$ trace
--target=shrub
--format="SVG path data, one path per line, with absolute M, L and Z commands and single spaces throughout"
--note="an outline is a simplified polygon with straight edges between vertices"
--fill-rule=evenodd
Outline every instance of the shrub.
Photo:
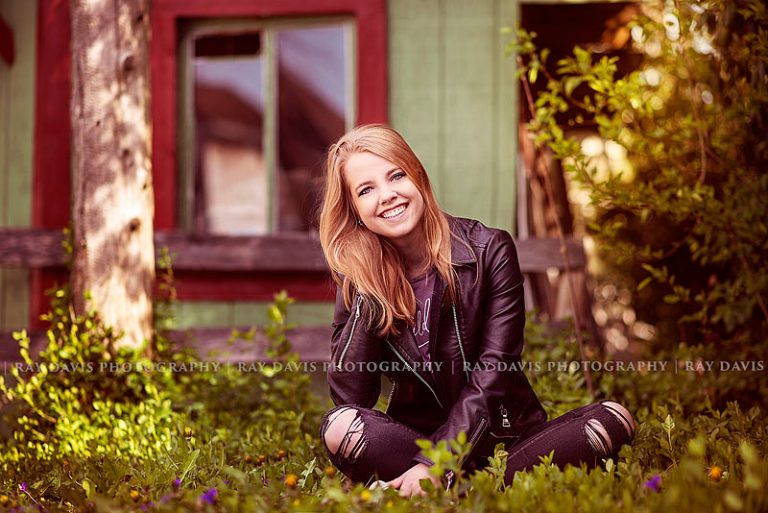
M 640 318 L 662 329 L 664 341 L 681 337 L 690 343 L 725 339 L 747 345 L 763 342 L 768 322 L 768 269 L 763 262 L 768 250 L 768 145 L 765 135 L 768 128 L 768 11 L 761 0 L 709 0 L 701 2 L 644 2 L 644 14 L 632 26 L 636 49 L 644 54 L 643 68 L 622 77 L 617 76 L 616 58 L 600 57 L 578 47 L 572 56 L 556 62 L 556 75 L 547 71 L 547 50 L 536 50 L 532 35 L 522 31 L 509 48 L 521 55 L 521 75 L 532 81 L 545 75 L 547 88 L 536 100 L 530 128 L 539 147 L 548 147 L 578 185 L 587 190 L 595 213 L 588 225 L 614 275 L 633 278 L 639 292 L 634 302 Z M 575 126 L 594 124 L 600 135 L 626 152 L 629 165 L 607 174 L 582 153 L 579 142 L 565 133 L 559 121 Z M 682 330 L 673 324 L 679 319 Z

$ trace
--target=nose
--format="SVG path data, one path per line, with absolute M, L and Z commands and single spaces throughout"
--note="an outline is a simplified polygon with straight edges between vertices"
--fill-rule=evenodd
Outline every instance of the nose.
M 380 204 L 384 205 L 385 204 L 389 203 L 394 200 L 397 196 L 397 192 L 391 187 L 386 186 L 381 189 L 380 200 Z

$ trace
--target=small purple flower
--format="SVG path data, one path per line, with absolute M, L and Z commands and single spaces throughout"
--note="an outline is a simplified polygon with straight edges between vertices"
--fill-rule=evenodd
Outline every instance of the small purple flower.
M 661 488 L 662 482 L 662 478 L 659 474 L 654 475 L 644 483 L 645 487 L 654 491 L 655 492 L 659 492 Z
M 210 504 L 215 504 L 216 500 L 217 500 L 218 492 L 216 488 L 211 488 L 201 495 L 201 499 L 209 503 Z
M 22 482 L 19 486 L 20 491 L 24 493 L 28 492 L 27 491 L 27 484 L 26 482 Z
M 174 479 L 174 480 L 172 484 L 174 490 L 178 490 L 180 488 L 181 484 L 181 480 L 178 478 Z

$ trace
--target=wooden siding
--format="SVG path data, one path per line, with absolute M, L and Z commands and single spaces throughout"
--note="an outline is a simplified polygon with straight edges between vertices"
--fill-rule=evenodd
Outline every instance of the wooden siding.
M 31 203 L 32 153 L 33 136 L 36 47 L 37 2 L 22 0 L 0 0 L 0 13 L 13 31 L 16 56 L 14 64 L 10 67 L 0 60 L 0 226 L 26 227 L 30 225 Z M 0 268 L 0 331 L 22 328 L 28 323 L 29 271 L 25 269 Z
M 181 329 L 203 326 L 215 327 L 250 326 L 263 326 L 267 324 L 268 320 L 266 312 L 270 302 L 203 302 L 179 301 L 174 311 L 176 319 L 176 328 Z M 288 322 L 300 326 L 321 325 L 330 326 L 333 316 L 334 303 L 325 302 L 295 302 L 288 307 Z
M 501 27 L 516 25 L 518 4 L 515 0 L 487 0 L 468 2 L 460 0 L 389 0 L 390 118 L 393 126 L 400 130 L 420 157 L 431 179 L 442 208 L 454 215 L 476 218 L 489 225 L 506 229 L 514 234 L 516 179 L 516 92 L 513 60 L 504 56 L 504 46 L 509 37 L 501 34 Z
M 513 61 L 502 54 L 507 36 L 500 34 L 500 28 L 516 24 L 518 0 L 388 0 L 388 8 L 389 120 L 410 142 L 429 172 L 442 207 L 452 214 L 476 218 L 490 225 L 504 228 L 514 233 L 516 146 L 516 94 Z M 2 169 L 0 226 L 29 226 L 32 135 L 7 127 L 31 127 L 34 75 L 37 2 L 24 0 L 0 0 L 4 17 L 14 27 L 18 53 L 13 72 L 21 75 L 24 67 L 25 88 L 13 83 L 23 94 L 14 96 L 14 119 L 9 118 L 7 97 L 13 81 L 6 80 L 7 69 L 0 65 L 0 162 Z M 265 302 L 187 301 L 178 303 L 179 326 L 247 324 L 263 315 Z M 27 322 L 28 303 L 27 270 L 0 270 L 0 330 L 24 326 Z M 324 323 L 332 305 L 320 302 L 304 302 L 294 307 L 296 323 Z M 13 148 L 14 154 L 27 151 L 24 163 L 11 178 L 6 166 L 7 148 Z M 27 117 L 26 126 L 18 120 L 23 104 Z M 7 194 L 12 181 L 17 193 Z M 23 19 L 24 28 L 17 29 L 18 18 Z M 13 212 L 14 222 L 9 221 L 6 212 Z

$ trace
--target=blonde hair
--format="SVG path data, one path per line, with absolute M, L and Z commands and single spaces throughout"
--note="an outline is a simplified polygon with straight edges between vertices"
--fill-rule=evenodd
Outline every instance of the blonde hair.
M 357 224 L 357 217 L 348 185 L 344 182 L 343 167 L 351 154 L 367 152 L 388 160 L 404 171 L 423 197 L 425 209 L 420 225 L 426 242 L 427 263 L 425 270 L 434 267 L 446 283 L 451 298 L 456 298 L 456 279 L 451 263 L 451 232 L 447 218 L 439 208 L 428 177 L 420 161 L 399 133 L 383 124 L 358 126 L 340 138 L 329 150 L 326 165 L 326 184 L 319 225 L 320 240 L 324 254 L 335 281 L 342 288 L 346 307 L 351 308 L 354 288 L 372 303 L 374 313 L 371 322 L 381 336 L 399 334 L 394 322 L 401 320 L 412 326 L 416 305 L 413 290 L 408 281 L 403 261 L 397 249 L 386 239 Z

